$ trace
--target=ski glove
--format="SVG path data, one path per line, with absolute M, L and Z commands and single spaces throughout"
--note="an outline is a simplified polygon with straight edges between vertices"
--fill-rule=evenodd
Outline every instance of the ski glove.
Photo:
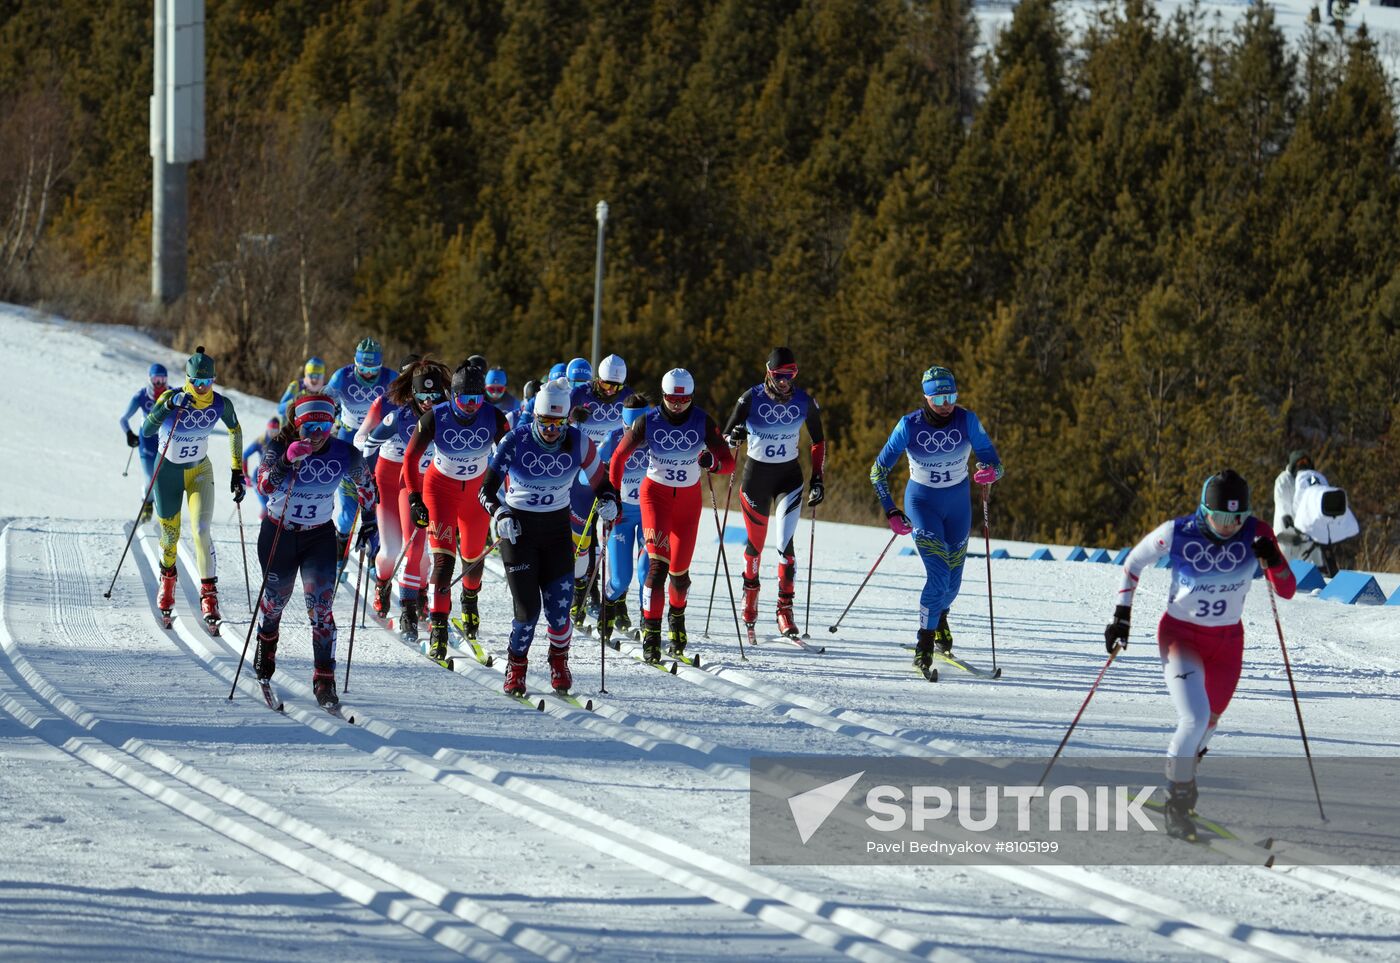
M 134 448 L 138 447 L 139 441 L 138 436 L 133 431 L 128 428 L 126 431 L 126 441 L 129 448 Z
M 285 456 L 288 462 L 294 465 L 310 456 L 313 450 L 313 446 L 309 441 L 301 440 L 297 440 L 289 444 L 286 450 Z
M 188 392 L 181 390 L 172 390 L 167 393 L 167 408 L 180 409 L 188 408 L 193 406 L 193 398 Z
M 1126 649 L 1128 644 L 1128 637 L 1130 628 L 1131 610 L 1130 606 L 1119 605 L 1115 607 L 1113 621 L 1105 628 L 1104 635 L 1106 650 L 1110 655 L 1114 655 L 1121 649 Z
M 572 409 L 570 416 L 571 420 L 577 423 L 582 423 L 588 420 L 590 416 L 590 408 L 586 405 L 578 405 Z
M 362 484 L 356 486 L 356 494 L 358 502 L 363 512 L 371 512 L 378 502 L 378 494 L 377 487 L 372 476 L 366 475 Z
M 233 495 L 233 499 L 236 504 L 240 504 L 244 498 L 246 493 L 246 483 L 242 471 L 236 468 L 231 470 L 231 491 Z
M 707 471 L 713 471 L 716 465 L 716 461 L 712 453 L 708 450 L 702 450 L 697 459 L 698 466 Z
M 810 481 L 809 492 L 807 502 L 808 506 L 814 508 L 822 503 L 824 499 L 824 486 L 822 477 L 818 475 L 814 475 Z
M 909 535 L 913 530 L 913 526 L 907 515 L 901 509 L 895 508 L 887 511 L 887 521 L 891 530 L 897 535 Z
M 1000 472 L 997 467 L 987 465 L 979 462 L 977 465 L 977 469 L 973 476 L 974 483 L 981 485 L 990 485 L 996 482 L 1000 476 Z
M 411 517 L 415 526 L 421 529 L 428 527 L 430 519 L 428 511 L 420 493 L 414 492 L 408 496 Z
M 508 541 L 514 545 L 521 532 L 519 523 L 512 512 L 508 507 L 501 507 L 495 514 L 494 518 L 497 537 Z
M 1282 524 L 1285 529 L 1295 528 L 1293 516 L 1285 514 L 1282 519 Z
M 610 492 L 599 493 L 597 499 L 596 514 L 598 519 L 603 522 L 609 524 L 615 521 L 619 512 L 617 496 Z
M 731 449 L 736 449 L 746 440 L 747 434 L 747 426 L 741 423 L 735 425 L 730 431 L 726 439 L 728 444 Z
M 1273 569 L 1283 564 L 1283 558 L 1275 542 L 1266 536 L 1260 535 L 1253 540 L 1253 549 L 1256 556 L 1266 569 Z
M 356 544 L 356 548 L 361 551 L 368 551 L 371 547 L 378 534 L 377 525 L 375 521 L 366 520 L 362 523 L 357 536 Z

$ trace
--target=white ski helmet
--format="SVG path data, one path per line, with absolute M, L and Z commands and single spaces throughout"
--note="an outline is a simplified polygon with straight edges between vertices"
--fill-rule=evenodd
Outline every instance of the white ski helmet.
M 565 377 L 543 383 L 533 398 L 533 411 L 536 416 L 553 417 L 567 417 L 570 410 L 571 386 Z
M 664 376 L 662 382 L 663 399 L 667 405 L 677 411 L 681 410 L 693 400 L 694 388 L 694 380 L 690 373 L 682 368 L 675 368 L 667 372 Z
M 619 356 L 615 354 L 610 354 L 599 363 L 597 375 L 599 381 L 617 384 L 625 383 L 627 376 L 627 367 L 625 361 Z

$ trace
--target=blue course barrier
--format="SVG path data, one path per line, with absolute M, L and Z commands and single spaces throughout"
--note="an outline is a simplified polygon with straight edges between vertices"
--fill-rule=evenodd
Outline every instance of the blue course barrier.
M 1099 548 L 1089 555 L 1086 561 L 1098 563 L 1111 563 L 1112 559 L 1106 549 Z
M 1326 584 L 1325 578 L 1313 563 L 1300 560 L 1290 560 L 1290 567 L 1295 577 L 1298 591 L 1305 592 L 1324 588 Z
M 899 551 L 897 555 L 904 556 L 915 556 L 918 554 L 915 548 L 906 546 Z
M 1126 562 L 1127 558 L 1131 551 L 1131 547 L 1125 547 L 1118 550 L 1113 559 L 1113 564 L 1118 565 L 1122 565 Z
M 990 556 L 992 560 L 1001 559 L 1007 559 L 1011 558 L 1009 551 L 1003 548 L 993 549 Z
M 1343 570 L 1339 572 L 1326 586 L 1317 597 L 1347 604 L 1385 604 L 1386 598 L 1373 577 L 1367 573 Z
M 1068 561 L 1084 561 L 1088 559 L 1088 554 L 1083 547 L 1076 546 L 1072 548 L 1065 560 Z
M 1390 596 L 1385 605 L 1393 605 L 1400 606 L 1400 587 L 1397 587 L 1396 591 Z
M 1055 560 L 1053 555 L 1048 547 L 1042 547 L 1035 550 L 1029 557 L 1030 560 Z
M 744 544 L 747 540 L 747 536 L 746 529 L 742 527 L 727 526 L 724 531 L 724 542 L 727 544 Z

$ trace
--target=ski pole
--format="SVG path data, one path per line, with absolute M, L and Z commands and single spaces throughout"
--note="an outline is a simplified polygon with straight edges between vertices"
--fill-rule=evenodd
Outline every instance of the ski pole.
M 809 535 L 809 558 L 807 588 L 806 607 L 804 619 L 804 630 L 801 636 L 805 639 L 810 639 L 810 611 L 814 554 L 815 529 L 817 506 L 813 504 Z
M 332 601 L 337 594 L 344 568 L 347 566 L 356 530 L 361 517 L 362 506 L 357 503 L 356 511 L 346 538 L 345 548 L 343 554 L 339 553 L 336 569 L 336 579 L 332 594 Z
M 466 559 L 463 557 L 463 569 L 452 581 L 449 585 L 449 592 L 454 587 L 462 580 L 466 573 Z M 500 543 L 502 539 L 498 538 L 487 547 L 482 557 L 482 561 L 494 551 Z
M 1283 659 L 1297 717 L 1302 741 L 1318 806 L 1321 819 L 1327 821 L 1325 814 L 1301 711 L 1300 703 L 1293 676 L 1280 621 L 1273 586 L 1266 576 L 1265 578 L 1278 635 Z
M 829 626 L 828 631 L 832 633 L 836 632 L 844 618 L 868 582 L 885 555 L 893 544 L 898 535 L 893 533 L 891 538 L 876 560 L 846 607 L 833 625 Z
M 360 627 L 365 629 L 367 616 L 366 611 L 369 606 L 368 596 L 369 592 L 369 580 L 365 580 L 363 593 L 364 592 L 360 610 Z M 370 564 L 376 566 L 376 578 L 377 576 L 377 564 L 375 559 L 371 559 Z M 363 561 L 361 565 L 363 569 Z
M 606 575 L 600 575 L 600 610 L 601 622 L 599 634 L 600 646 L 600 679 L 599 694 L 608 695 L 605 682 L 606 676 L 606 658 L 607 642 L 611 634 L 611 628 L 608 618 L 608 584 Z M 608 566 L 608 546 L 612 525 L 608 524 L 604 526 L 603 540 L 600 547 L 599 568 L 600 572 L 604 572 Z
M 983 498 L 982 502 L 984 521 L 984 537 L 986 549 L 987 581 L 989 613 L 989 623 L 991 642 L 991 655 L 993 671 L 996 672 L 997 664 L 995 642 L 995 630 L 992 585 L 992 572 L 989 527 L 989 499 L 990 485 L 984 485 Z
M 297 475 L 298 466 L 294 464 L 282 510 L 277 522 L 277 529 L 271 542 L 260 587 L 258 605 L 261 605 L 271 567 L 276 557 L 276 551 L 283 529 L 283 522 L 291 501 Z M 255 612 L 251 618 L 240 659 L 227 700 L 232 701 L 250 641 L 258 620 Z
M 721 550 L 720 557 L 725 570 L 726 584 L 731 602 L 731 607 L 742 660 L 747 661 L 747 657 L 745 653 L 743 633 L 739 625 L 739 619 L 727 563 L 727 556 L 723 551 L 723 536 L 713 483 L 713 475 L 707 472 L 706 474 L 712 506 L 713 514 L 719 537 Z
M 246 541 L 240 503 L 236 501 L 235 506 L 237 514 L 244 571 L 245 575 L 245 591 L 247 595 L 250 612 L 250 616 L 254 612 L 252 603 L 250 581 L 246 548 Z
M 161 450 L 136 517 L 133 522 L 132 528 L 108 589 L 104 594 L 104 598 L 110 599 L 118 575 L 140 522 L 140 517 L 145 508 L 146 503 L 151 499 L 153 488 L 168 449 L 175 435 L 175 429 L 184 410 L 178 408 L 172 426 L 172 430 Z
M 1037 785 L 1043 786 L 1053 766 L 1059 757 L 1098 686 L 1108 668 L 1112 663 L 1119 650 L 1115 648 L 1109 655 L 1086 696 L 1084 701 L 1048 764 Z
M 361 545 L 359 549 L 358 564 L 352 607 L 352 612 L 343 691 L 348 691 L 355 633 L 364 569 L 365 546 Z
M 133 458 L 136 449 L 133 447 L 129 449 L 128 459 L 124 467 L 122 474 L 123 478 L 128 477 L 129 468 Z
M 720 527 L 719 552 L 725 558 L 726 574 L 727 572 L 727 558 L 724 537 L 724 533 L 727 529 L 727 522 L 730 509 L 733 483 L 736 472 L 730 474 L 726 490 L 726 504 L 723 523 Z M 713 570 L 711 591 L 707 611 L 707 617 L 704 635 L 708 638 L 719 570 L 719 566 L 715 566 Z M 715 511 L 717 524 L 719 524 L 718 511 L 716 506 Z

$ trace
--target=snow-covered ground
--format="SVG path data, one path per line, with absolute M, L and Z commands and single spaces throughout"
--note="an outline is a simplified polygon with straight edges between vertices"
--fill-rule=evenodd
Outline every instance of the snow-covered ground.
M 238 530 L 222 486 L 216 520 L 225 629 L 218 640 L 199 629 L 188 559 L 183 557 L 175 630 L 162 631 L 153 608 L 154 548 L 149 526 L 138 535 L 109 600 L 103 597 L 142 494 L 139 467 L 120 477 L 127 450 L 114 422 L 154 358 L 179 371 L 182 359 L 127 328 L 71 325 L 0 306 L 0 335 L 12 360 L 0 400 L 13 414 L 0 445 L 0 957 L 80 959 L 521 959 L 967 958 L 981 960 L 1394 959 L 1400 942 L 1400 872 L 1383 868 L 1354 876 L 1226 864 L 1200 867 L 749 867 L 747 762 L 752 754 L 1049 755 L 1104 661 L 1101 635 L 1119 577 L 1115 566 L 999 559 L 993 565 L 1000 682 L 983 682 L 948 668 L 936 686 L 917 679 L 897 643 L 911 640 L 921 574 L 918 559 L 889 553 L 836 636 L 826 632 L 889 537 L 883 530 L 820 524 L 810 618 L 825 655 L 765 644 L 740 664 L 723 586 L 715 607 L 715 638 L 695 645 L 714 667 L 668 676 L 612 652 L 598 711 L 527 709 L 499 695 L 499 670 L 442 671 L 375 624 L 356 630 L 349 705 L 360 723 L 350 727 L 313 708 L 308 627 L 289 606 L 278 663 L 289 714 L 270 713 L 244 677 L 234 701 L 226 699 L 248 622 Z M 1281 607 L 1315 754 L 1392 755 L 1400 727 L 1399 611 L 1298 599 Z M 1076 755 L 1162 752 L 1173 720 L 1149 633 L 1164 599 L 1165 573 L 1147 573 L 1132 648 L 1112 666 L 1069 748 Z M 1300 745 L 1266 594 L 1256 589 L 1245 608 L 1248 644 L 1243 679 L 1212 752 L 1297 757 Z M 988 663 L 986 563 L 973 559 L 952 621 L 962 655 Z M 497 569 L 482 589 L 485 634 L 499 640 L 510 603 Z M 690 624 L 699 636 L 717 547 L 701 540 Z M 580 639 L 573 656 L 579 691 L 598 697 L 597 644 Z M 273 404 L 234 393 L 245 424 L 258 431 Z M 349 592 L 337 604 L 342 669 L 351 621 Z M 209 446 L 218 478 L 226 478 L 222 437 Z

